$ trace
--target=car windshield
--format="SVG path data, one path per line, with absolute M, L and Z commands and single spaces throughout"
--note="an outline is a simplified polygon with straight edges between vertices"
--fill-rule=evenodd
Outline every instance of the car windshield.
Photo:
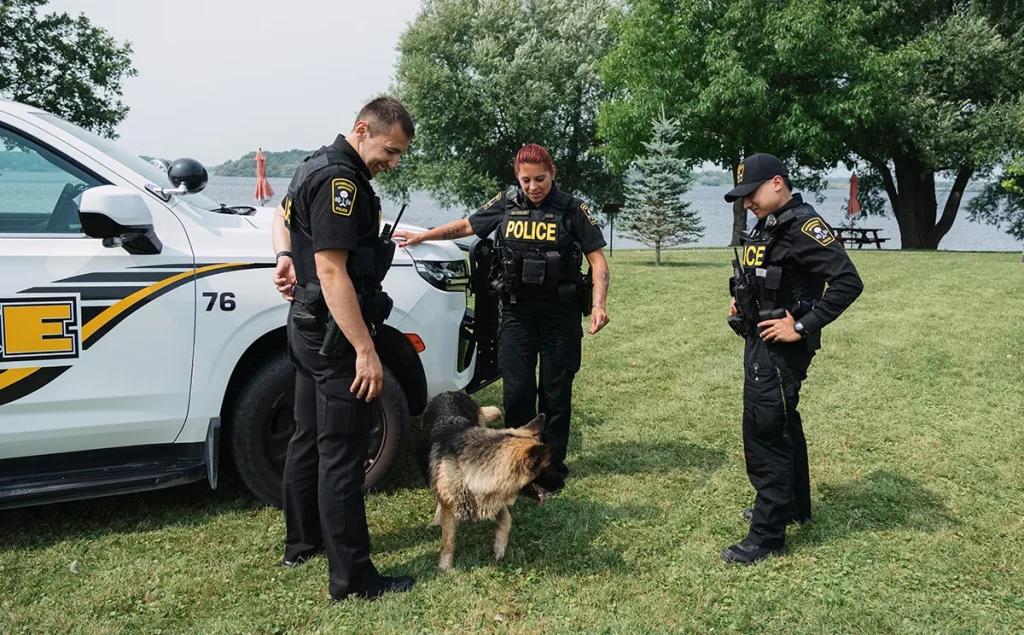
M 49 113 L 39 111 L 31 113 L 36 117 L 54 125 L 69 133 L 146 178 L 159 187 L 173 188 L 166 171 L 162 170 L 143 158 L 126 150 L 110 140 L 104 138 Z M 184 198 L 192 205 L 202 209 L 211 211 L 220 209 L 221 205 L 200 193 L 186 194 Z

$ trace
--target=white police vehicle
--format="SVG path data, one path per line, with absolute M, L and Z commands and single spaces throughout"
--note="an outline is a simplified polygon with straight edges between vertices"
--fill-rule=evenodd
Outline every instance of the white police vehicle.
M 152 489 L 205 479 L 216 488 L 220 456 L 230 457 L 243 482 L 264 502 L 280 506 L 281 476 L 287 442 L 293 429 L 293 369 L 286 356 L 285 325 L 287 305 L 271 283 L 274 261 L 270 237 L 273 209 L 227 208 L 198 193 L 205 185 L 205 170 L 192 160 L 177 161 L 166 171 L 106 140 L 39 109 L 0 99 L 0 508 Z M 474 321 L 466 299 L 476 261 L 451 241 L 399 249 L 384 285 L 396 306 L 375 340 L 384 369 L 384 387 L 374 409 L 371 447 L 367 459 L 367 489 L 383 488 L 407 445 L 410 415 L 420 414 L 430 396 L 446 390 L 474 390 L 495 379 L 494 312 L 488 309 L 488 328 Z

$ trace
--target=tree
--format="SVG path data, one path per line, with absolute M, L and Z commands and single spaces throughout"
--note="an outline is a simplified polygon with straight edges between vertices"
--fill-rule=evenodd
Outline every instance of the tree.
M 654 244 L 656 267 L 661 265 L 661 249 L 694 241 L 703 236 L 704 229 L 698 215 L 682 197 L 690 188 L 694 180 L 684 161 L 677 156 L 681 143 L 675 139 L 679 132 L 679 121 L 667 118 L 663 114 L 653 121 L 653 141 L 644 144 L 648 154 L 635 161 L 635 177 L 626 183 L 626 204 L 622 209 L 619 218 L 624 233 L 646 244 Z
M 1008 234 L 1024 242 L 1024 155 L 1018 153 L 1006 167 L 1002 176 L 998 181 L 986 185 L 982 192 L 969 203 L 967 207 L 972 221 L 982 221 L 1001 228 L 1005 225 Z M 1022 252 L 1022 262 L 1024 262 L 1024 252 Z
M 681 153 L 695 164 L 711 162 L 731 172 L 735 185 L 738 166 L 744 156 L 757 152 L 770 152 L 788 161 L 797 186 L 817 192 L 826 186 L 815 171 L 834 165 L 843 155 L 843 148 L 822 129 L 821 116 L 836 102 L 830 68 L 851 55 L 850 36 L 840 29 L 824 38 L 830 24 L 842 16 L 825 1 L 792 2 L 777 0 L 708 0 L 704 2 L 667 2 L 663 0 L 635 0 L 628 12 L 612 24 L 618 34 L 617 44 L 602 66 L 602 76 L 614 97 L 599 110 L 599 135 L 609 142 L 607 154 L 615 169 L 622 169 L 642 153 L 648 122 L 665 103 L 668 115 L 681 121 Z M 739 200 L 733 207 L 734 220 L 731 244 L 737 244 L 746 230 L 747 213 Z
M 128 108 L 120 100 L 122 79 L 138 74 L 131 66 L 130 58 L 132 51 L 130 43 L 119 44 L 103 29 L 95 26 L 83 15 L 74 18 L 66 13 L 38 14 L 39 10 L 48 0 L 3 0 L 0 4 L 0 96 L 41 108 L 109 138 L 116 138 L 115 127 L 127 116 Z
M 597 75 L 597 67 L 612 44 L 613 33 L 605 26 L 611 0 L 426 0 L 419 16 L 401 36 L 394 91 L 402 100 L 416 121 L 416 138 L 398 170 L 381 178 L 381 191 L 394 197 L 403 197 L 411 186 L 426 189 L 441 205 L 477 209 L 497 191 L 515 183 L 512 162 L 521 145 L 533 142 L 546 146 L 556 163 L 558 187 L 589 201 L 611 201 L 621 192 L 621 178 L 611 174 L 597 146 L 595 114 L 599 103 L 608 96 Z
M 658 0 L 638 0 L 621 25 L 620 43 L 607 62 L 604 78 L 618 93 L 601 115 L 601 133 L 624 156 L 636 151 L 634 116 L 649 112 L 652 103 L 669 103 L 691 137 L 684 141 L 684 153 L 696 160 L 727 166 L 752 149 L 776 154 L 815 177 L 840 162 L 852 167 L 870 166 L 861 182 L 867 213 L 885 213 L 886 198 L 897 219 L 903 247 L 935 249 L 954 221 L 965 189 L 972 176 L 986 173 L 1006 152 L 1020 145 L 1018 120 L 1024 91 L 1024 36 L 1018 33 L 1019 6 L 1007 0 L 717 0 L 677 3 Z M 954 181 L 941 217 L 937 215 L 936 174 Z
M 972 176 L 989 174 L 997 162 L 1022 142 L 1018 123 L 1024 92 L 1024 42 L 1017 30 L 1012 3 L 926 0 L 910 3 L 861 2 L 857 4 L 868 10 L 861 25 L 866 53 L 847 75 L 851 91 L 861 91 L 866 107 L 858 124 L 838 131 L 856 156 L 870 167 L 860 185 L 865 192 L 864 208 L 867 213 L 883 213 L 887 201 L 899 224 L 902 247 L 936 249 L 957 217 L 964 192 Z M 939 216 L 935 175 L 953 179 L 953 185 Z
M 264 151 L 266 174 L 268 178 L 286 178 L 291 179 L 298 167 L 305 158 L 314 152 L 314 150 L 293 149 L 285 151 Z M 250 151 L 238 159 L 226 161 L 212 168 L 212 172 L 220 176 L 243 177 L 256 178 L 256 151 Z

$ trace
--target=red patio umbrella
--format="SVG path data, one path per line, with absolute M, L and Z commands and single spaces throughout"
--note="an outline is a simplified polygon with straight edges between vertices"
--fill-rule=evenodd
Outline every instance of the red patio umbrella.
M 861 207 L 858 200 L 858 188 L 859 180 L 855 173 L 851 175 L 850 182 L 850 191 L 848 209 L 848 217 L 852 223 L 853 219 L 861 213 Z
M 256 163 L 257 179 L 255 194 L 254 198 L 261 206 L 274 196 L 274 192 L 269 183 L 266 176 L 265 158 L 260 147 L 255 159 Z

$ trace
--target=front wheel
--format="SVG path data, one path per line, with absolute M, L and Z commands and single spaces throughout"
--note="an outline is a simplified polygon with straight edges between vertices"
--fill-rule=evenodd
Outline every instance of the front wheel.
M 278 508 L 282 507 L 282 480 L 288 443 L 295 429 L 294 408 L 294 368 L 284 352 L 270 357 L 253 373 L 240 391 L 231 410 L 229 427 L 234 464 L 243 483 L 262 501 Z M 364 491 L 375 491 L 384 488 L 405 452 L 409 434 L 409 407 L 402 387 L 390 369 L 385 366 L 382 391 L 372 405 L 369 448 L 365 466 L 366 471 Z

